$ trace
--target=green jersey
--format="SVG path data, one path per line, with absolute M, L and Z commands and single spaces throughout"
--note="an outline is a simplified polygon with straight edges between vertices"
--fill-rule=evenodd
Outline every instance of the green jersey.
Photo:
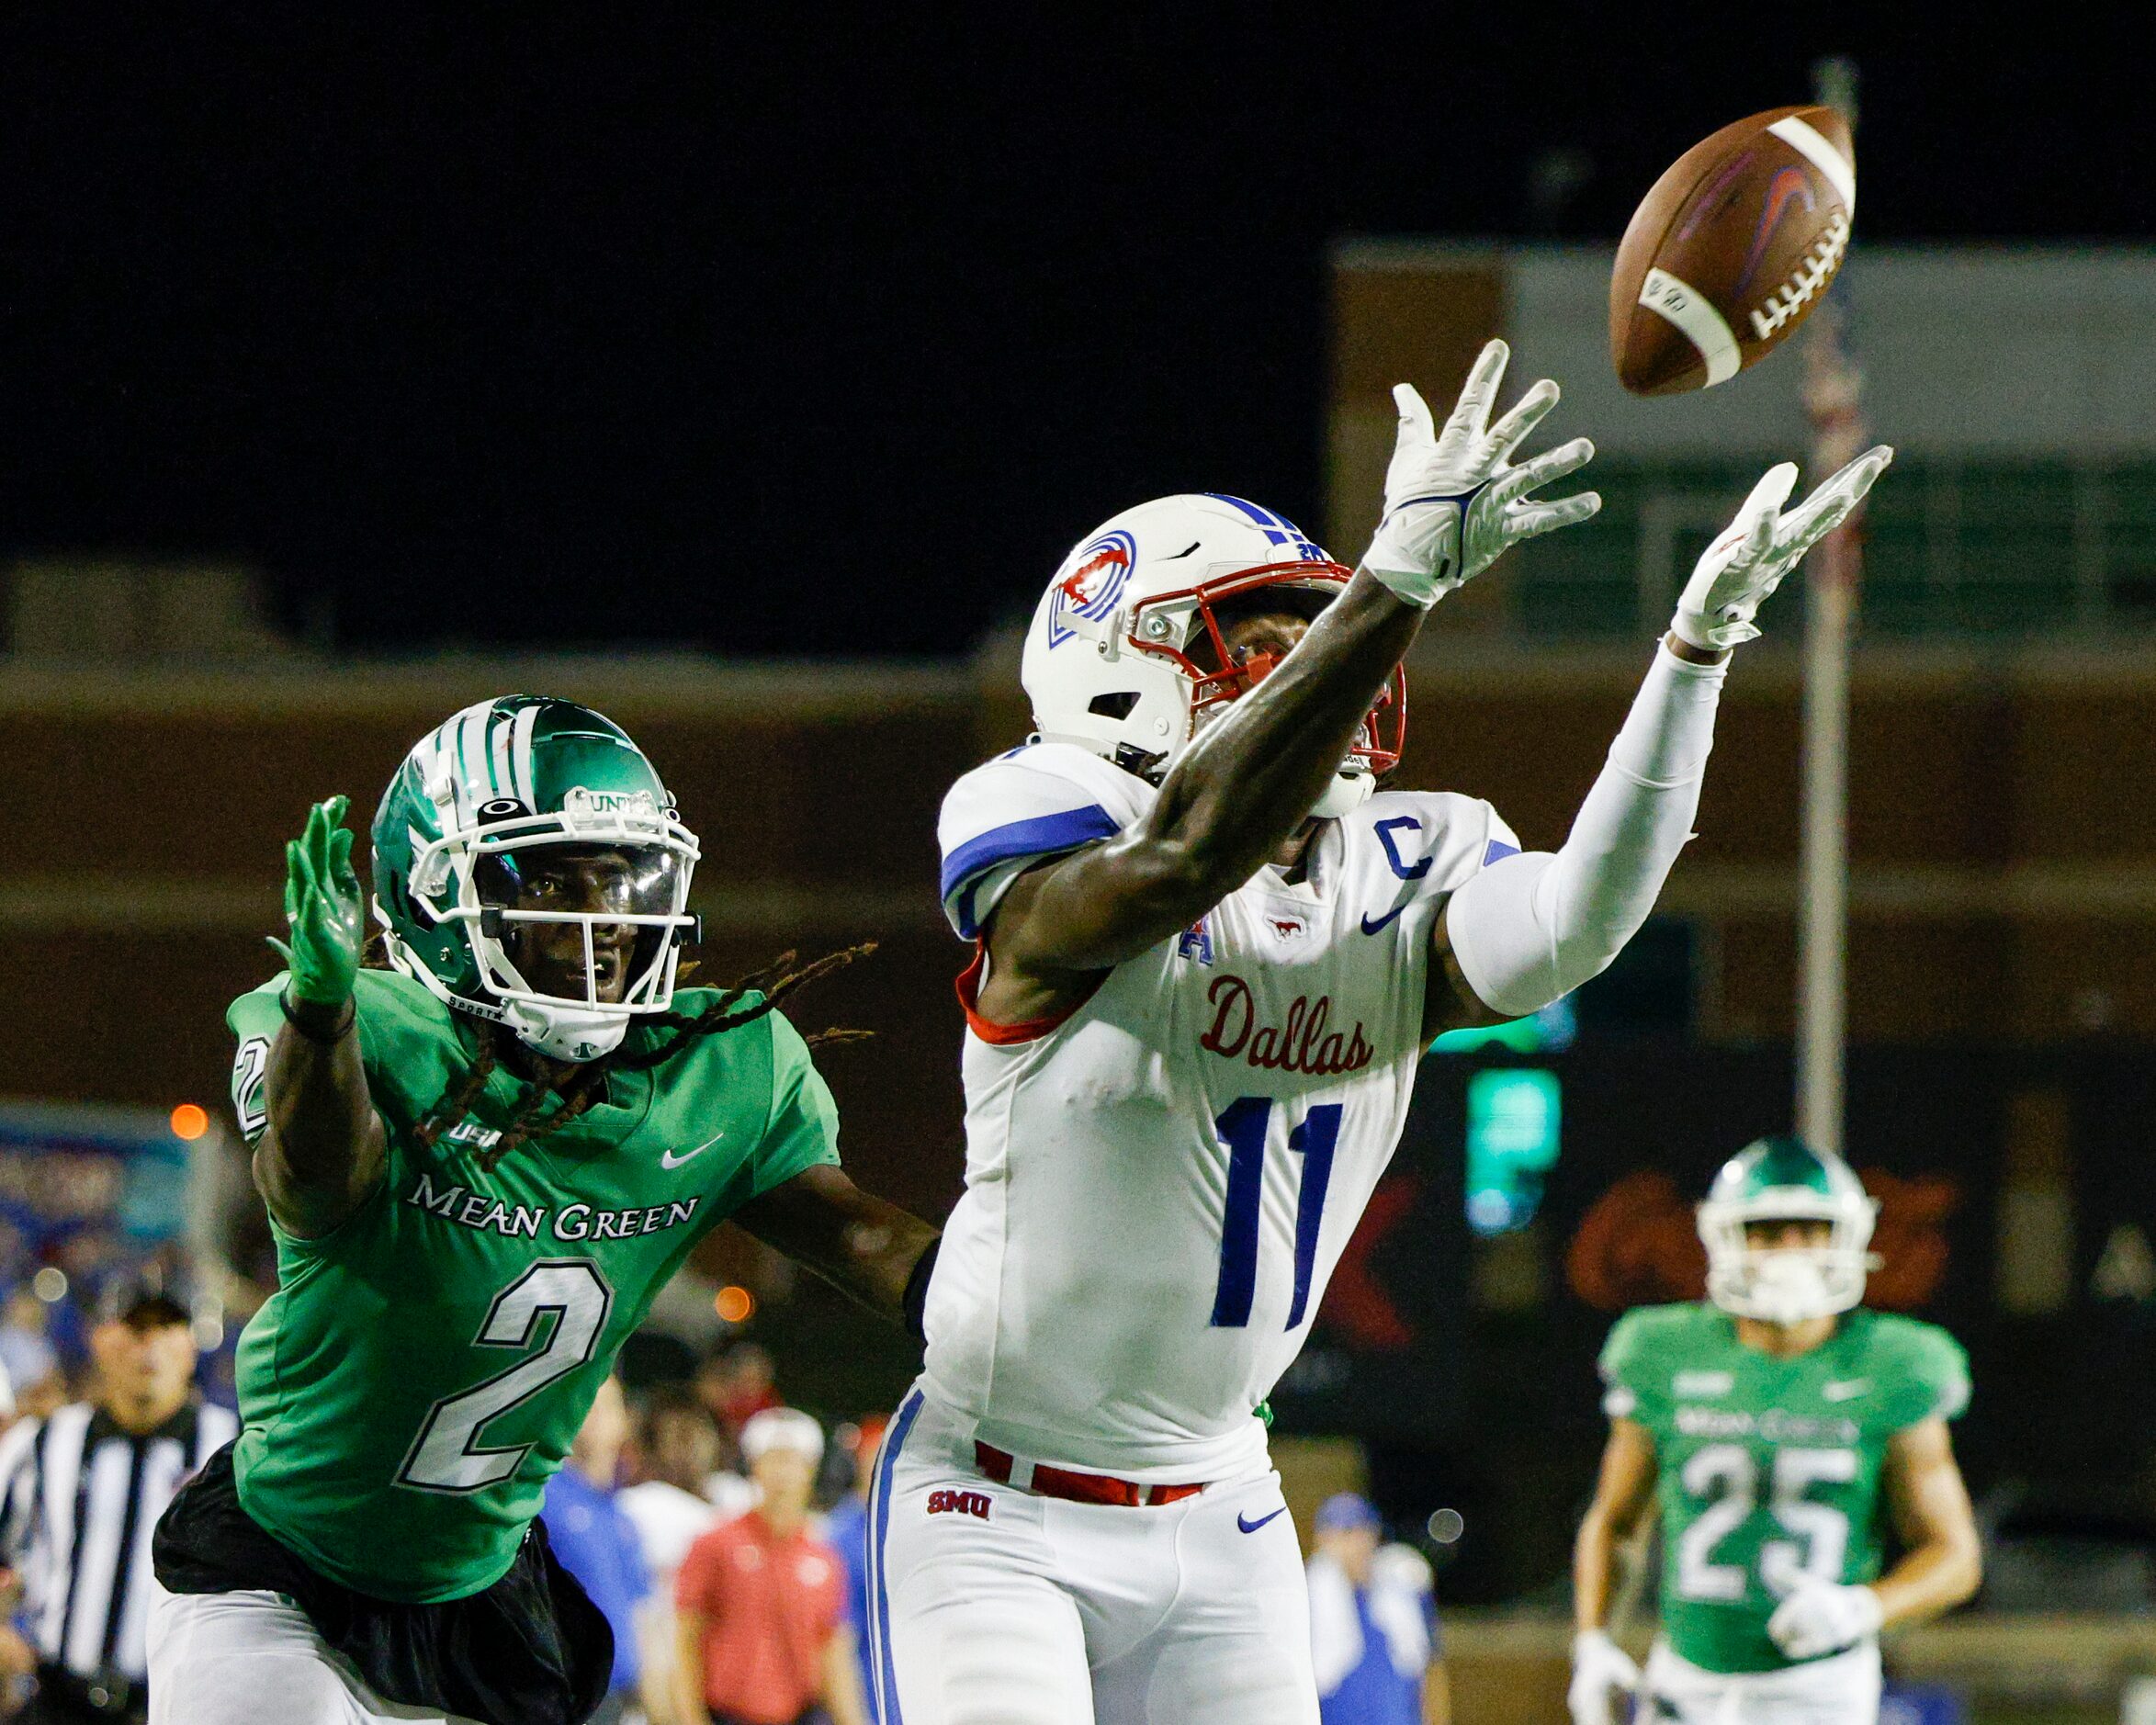
M 481 1162 L 531 1088 L 499 1067 L 464 1116 L 424 1148 L 415 1130 L 475 1062 L 472 1031 L 417 983 L 399 974 L 363 970 L 357 981 L 357 1034 L 370 1091 L 389 1140 L 383 1178 L 345 1222 L 316 1240 L 277 1234 L 280 1287 L 244 1330 L 236 1362 L 243 1429 L 234 1457 L 239 1496 L 249 1515 L 324 1575 L 374 1597 L 431 1603 L 480 1592 L 503 1574 L 622 1344 L 697 1240 L 745 1202 L 814 1165 L 836 1162 L 837 1111 L 799 1034 L 776 1012 L 694 1042 L 650 1071 L 610 1073 L 604 1099 L 544 1137 L 519 1144 L 489 1171 Z M 235 1002 L 227 1017 L 241 1043 L 232 1078 L 236 1114 L 251 1143 L 266 1123 L 262 1080 L 280 1018 L 281 976 Z M 710 990 L 683 990 L 675 1006 L 692 1016 L 711 1001 Z M 672 1032 L 636 1028 L 623 1046 L 634 1054 Z
M 1709 1303 L 1661 1305 L 1629 1312 L 1611 1330 L 1601 1358 L 1607 1412 L 1644 1425 L 1655 1445 L 1663 1550 L 1661 1626 L 1675 1652 L 1694 1664 L 1717 1673 L 1753 1673 L 1789 1665 L 1766 1632 L 1768 1618 L 1799 1573 L 1842 1584 L 1866 1583 L 1879 1573 L 1880 1470 L 1892 1435 L 1932 1417 L 1958 1417 L 1970 1393 L 1966 1355 L 1950 1335 L 1928 1323 L 1858 1309 L 1843 1315 L 1827 1342 L 1801 1355 L 1779 1359 L 1740 1343 L 1733 1317 Z

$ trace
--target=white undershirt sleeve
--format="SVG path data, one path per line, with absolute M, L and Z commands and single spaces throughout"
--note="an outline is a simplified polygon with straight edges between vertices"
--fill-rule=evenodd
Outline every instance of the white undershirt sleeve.
M 1451 947 L 1463 976 L 1484 1005 L 1509 1017 L 1526 1016 L 1550 1004 L 1603 971 L 1643 923 L 1692 828 L 1727 660 L 1709 667 L 1681 660 L 1662 646 L 1561 851 L 1507 857 L 1487 866 L 1453 894 L 1446 919 Z

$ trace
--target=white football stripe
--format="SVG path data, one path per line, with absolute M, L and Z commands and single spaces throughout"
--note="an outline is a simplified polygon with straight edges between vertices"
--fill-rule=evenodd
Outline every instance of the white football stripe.
M 1821 131 L 1794 115 L 1774 122 L 1767 129 L 1815 164 L 1838 192 L 1846 209 L 1853 216 L 1855 198 L 1855 175 L 1853 164 Z
M 495 797 L 516 795 L 510 765 L 510 740 L 513 720 L 502 716 L 490 723 L 490 768 L 491 788 Z
M 1741 368 L 1742 354 L 1732 330 L 1718 310 L 1688 283 L 1657 267 L 1649 267 L 1637 301 L 1671 323 L 1693 344 L 1706 365 L 1708 387 L 1733 378 Z
M 460 767 L 456 776 L 457 798 L 457 817 L 460 825 L 468 826 L 475 822 L 477 807 L 482 796 L 486 769 L 486 725 L 491 704 L 482 702 L 466 709 L 458 716 L 457 757 Z
M 516 714 L 511 756 L 514 782 L 513 793 L 534 813 L 538 811 L 533 767 L 533 742 L 538 708 L 536 705 L 526 704 Z

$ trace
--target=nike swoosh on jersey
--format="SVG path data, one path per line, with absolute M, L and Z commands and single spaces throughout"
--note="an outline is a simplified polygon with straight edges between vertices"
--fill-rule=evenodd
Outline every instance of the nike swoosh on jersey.
M 1239 1531 L 1246 1534 L 1252 1533 L 1286 1512 L 1284 1505 L 1254 1521 L 1248 1519 L 1238 1512 L 1237 1524 Z
M 680 1166 L 717 1142 L 726 1135 L 723 1130 L 711 1138 L 678 1156 L 671 1151 L 662 1153 L 661 1161 L 662 1167 L 670 1169 Z
M 1377 934 L 1397 919 L 1413 901 L 1412 897 L 1394 907 L 1383 916 L 1373 920 L 1364 914 L 1360 923 L 1361 930 L 1366 936 Z
M 1822 1385 L 1821 1393 L 1824 1399 L 1836 1402 L 1853 1399 L 1866 1392 L 1871 1386 L 1868 1378 L 1851 1381 L 1831 1381 Z

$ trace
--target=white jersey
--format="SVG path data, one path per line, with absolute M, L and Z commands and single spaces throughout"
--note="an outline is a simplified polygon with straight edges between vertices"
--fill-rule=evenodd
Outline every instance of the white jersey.
M 1114 968 L 1078 1009 L 1059 1021 L 1011 1028 L 987 1024 L 972 1010 L 981 960 L 960 984 L 970 1020 L 962 1061 L 967 1108 L 966 1189 L 947 1226 L 926 1307 L 928 1392 L 1011 1453 L 1145 1482 L 1223 1480 L 1263 1462 L 1266 1443 L 1255 1411 L 1300 1349 L 1337 1262 L 1399 1139 L 1421 1053 L 1426 977 L 1434 926 L 1450 892 L 1518 842 L 1487 803 L 1451 794 L 1382 793 L 1321 832 L 1304 881 L 1267 867 L 1186 930 Z M 940 827 L 944 910 L 960 935 L 974 939 L 1013 878 L 1039 860 L 1114 835 L 1143 815 L 1157 793 L 1137 777 L 1069 745 L 1033 744 L 963 777 L 945 799 Z

